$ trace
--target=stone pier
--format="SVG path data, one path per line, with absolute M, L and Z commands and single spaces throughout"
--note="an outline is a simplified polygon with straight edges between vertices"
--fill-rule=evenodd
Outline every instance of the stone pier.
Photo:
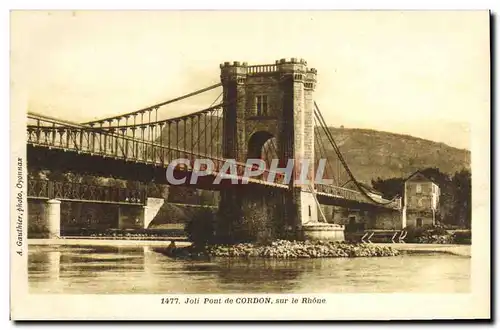
M 45 214 L 48 227 L 47 226 L 49 237 L 54 238 L 60 237 L 61 229 L 61 201 L 55 199 L 51 199 L 46 202 L 45 210 Z
M 61 234 L 61 201 L 54 199 L 49 200 L 28 200 L 28 237 L 32 236 L 50 238 L 58 238 Z
M 256 186 L 248 186 L 244 187 L 231 187 L 221 192 L 221 198 L 219 206 L 219 213 L 215 229 L 217 238 L 222 242 L 226 243 L 249 242 L 262 242 L 286 236 L 286 231 L 291 231 L 293 227 L 293 223 L 289 221 L 285 223 L 289 219 L 285 219 L 286 196 L 281 192 L 277 192 L 271 188 Z

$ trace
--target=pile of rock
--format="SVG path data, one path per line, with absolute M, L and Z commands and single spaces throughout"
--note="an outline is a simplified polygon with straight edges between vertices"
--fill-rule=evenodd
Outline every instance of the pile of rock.
M 431 236 L 425 236 L 417 237 L 416 239 L 417 243 L 430 244 L 454 244 L 452 235 L 433 235 Z
M 279 240 L 267 245 L 255 245 L 251 243 L 245 243 L 233 245 L 214 245 L 207 247 L 206 251 L 209 256 L 220 257 L 253 257 L 276 258 L 323 258 L 346 257 L 373 257 L 394 256 L 400 253 L 391 247 L 387 246 L 379 246 L 368 244 L 351 244 L 335 242 L 311 241 L 293 241 Z

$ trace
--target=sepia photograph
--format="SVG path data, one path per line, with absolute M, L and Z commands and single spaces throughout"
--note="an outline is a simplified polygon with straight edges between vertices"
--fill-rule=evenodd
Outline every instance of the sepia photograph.
M 489 318 L 490 188 L 490 13 L 486 11 L 167 11 L 13 10 L 10 15 L 11 158 L 13 207 L 11 211 L 11 319 L 146 319 L 165 320 L 211 318 L 222 319 L 392 319 Z

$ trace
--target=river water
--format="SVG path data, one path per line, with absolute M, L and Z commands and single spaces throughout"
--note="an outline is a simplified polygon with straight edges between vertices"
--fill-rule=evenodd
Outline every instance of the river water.
M 444 254 L 404 254 L 396 257 L 277 260 L 262 259 L 246 260 L 219 259 L 208 261 L 190 261 L 174 260 L 158 252 L 153 247 L 143 246 L 135 247 L 103 246 L 55 246 L 29 245 L 29 285 L 31 293 L 65 293 L 82 294 L 109 293 L 113 294 L 126 293 L 288 293 L 399 292 L 452 293 L 454 292 L 470 292 L 470 258 Z

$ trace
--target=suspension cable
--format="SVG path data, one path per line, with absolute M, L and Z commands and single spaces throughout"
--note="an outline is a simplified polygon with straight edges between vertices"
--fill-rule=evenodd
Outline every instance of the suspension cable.
M 314 102 L 315 109 L 314 114 L 318 119 L 321 124 L 321 126 L 325 132 L 337 155 L 349 176 L 352 181 L 363 195 L 373 202 L 380 205 L 387 205 L 394 202 L 398 198 L 395 197 L 387 202 L 382 202 L 378 201 L 371 196 L 367 193 L 362 185 L 357 181 L 342 155 L 329 130 L 318 106 L 316 102 Z
M 218 117 L 216 121 L 215 129 L 213 129 L 212 121 L 212 117 L 211 116 L 210 123 L 211 131 L 210 150 L 210 156 L 214 156 L 212 154 L 213 151 L 212 146 L 214 142 L 215 138 L 216 139 L 215 143 L 217 143 L 216 146 L 216 155 L 219 156 L 220 149 L 219 148 L 219 140 L 220 140 L 218 136 L 219 134 L 219 126 L 220 122 L 224 119 L 222 117 Z
M 319 142 L 314 144 L 318 146 L 320 156 L 325 156 L 326 160 L 327 167 L 326 169 L 328 175 L 328 170 L 330 170 L 330 174 L 331 174 L 333 179 L 335 179 L 335 173 L 330 162 L 328 161 L 326 148 L 322 140 L 320 131 L 315 129 L 314 130 L 316 138 Z M 316 118 L 314 118 L 314 121 L 317 127 L 318 125 Z M 337 184 L 340 182 L 340 178 L 336 178 Z M 323 154 L 322 152 L 323 149 Z
M 218 110 L 221 108 L 220 104 L 215 106 L 212 105 L 216 102 L 217 102 L 222 95 L 222 92 L 212 103 L 210 107 L 206 109 L 193 113 L 189 115 L 173 118 L 168 119 L 166 123 L 172 122 L 176 120 L 181 120 L 185 117 L 189 117 L 199 115 L 210 113 Z M 193 140 L 194 144 L 194 145 L 198 145 L 199 148 L 199 143 L 201 139 L 202 134 L 204 134 L 207 128 L 207 123 L 205 123 L 204 126 L 203 130 L 199 134 L 195 143 Z M 183 142 L 184 138 L 185 137 L 181 136 L 178 142 L 179 143 Z M 158 122 L 162 124 L 162 121 Z M 206 110 L 209 109 L 211 110 Z
M 204 121 L 204 125 L 203 129 L 199 133 L 197 140 L 196 140 L 195 144 L 198 144 L 198 147 L 201 140 L 201 136 L 203 135 L 204 137 L 208 127 L 208 125 L 205 119 Z M 222 92 L 212 103 L 210 106 L 211 109 L 215 103 L 216 102 L 218 101 L 223 94 Z M 205 112 L 204 114 L 211 112 L 209 111 L 210 112 Z M 199 126 L 198 127 L 199 129 Z M 206 146 L 205 147 L 206 149 Z
M 217 105 L 191 113 L 187 115 L 184 115 L 163 120 L 138 124 L 125 125 L 113 126 L 103 127 L 104 129 L 113 128 L 115 129 L 128 128 L 138 127 L 144 125 L 149 125 L 168 124 L 168 122 L 173 122 L 179 120 L 183 120 L 192 116 L 209 112 L 215 110 L 217 110 L 223 107 L 228 104 L 221 103 L 217 104 Z
M 81 125 L 87 125 L 94 124 L 99 122 L 116 120 L 128 116 L 135 115 L 143 113 L 165 105 L 173 103 L 208 91 L 218 87 L 222 86 L 222 83 L 218 83 L 208 87 L 192 92 L 170 100 L 153 105 L 136 111 L 134 111 L 116 116 L 109 117 L 84 123 Z

